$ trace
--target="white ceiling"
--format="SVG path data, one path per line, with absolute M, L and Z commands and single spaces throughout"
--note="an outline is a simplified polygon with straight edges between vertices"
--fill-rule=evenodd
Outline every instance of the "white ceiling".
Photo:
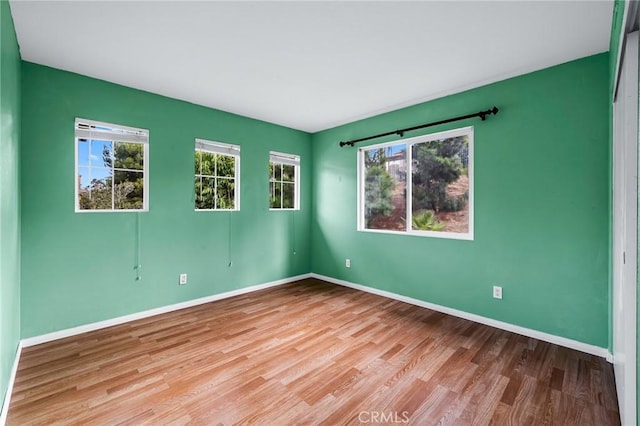
M 314 132 L 455 92 L 608 50 L 613 1 L 330 2 L 107 1 L 50 1 L 14 0 L 10 1 L 22 59 L 306 131 Z

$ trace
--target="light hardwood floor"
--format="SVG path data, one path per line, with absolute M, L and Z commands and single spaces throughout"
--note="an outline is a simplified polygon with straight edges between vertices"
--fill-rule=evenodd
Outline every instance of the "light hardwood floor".
M 619 425 L 612 366 L 600 358 L 386 298 L 310 279 L 274 288 L 169 313 L 24 349 L 21 357 L 8 416 L 8 425 L 53 424 L 254 424 L 275 425 L 298 424 L 413 424 L 580 425 Z

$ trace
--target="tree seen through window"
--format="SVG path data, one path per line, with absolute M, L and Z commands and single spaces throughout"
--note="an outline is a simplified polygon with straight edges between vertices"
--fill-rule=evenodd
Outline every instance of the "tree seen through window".
M 360 177 L 363 181 L 360 197 L 361 209 L 361 225 L 363 229 L 405 232 L 455 234 L 471 236 L 472 204 L 471 166 L 472 152 L 471 146 L 473 134 L 472 128 L 465 128 L 432 136 L 424 136 L 394 143 L 363 148 L 360 152 L 363 171 Z
M 91 139 L 78 139 L 78 201 L 80 210 L 139 210 L 144 208 L 144 144 L 140 143 L 114 141 Z
M 195 154 L 195 207 L 199 210 L 232 210 L 236 208 L 235 202 L 236 180 L 236 157 L 228 155 L 196 149 Z

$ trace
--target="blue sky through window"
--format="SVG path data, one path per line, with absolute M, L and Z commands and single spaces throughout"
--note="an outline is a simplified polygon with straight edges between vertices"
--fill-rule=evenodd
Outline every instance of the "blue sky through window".
M 93 179 L 104 180 L 111 175 L 111 170 L 105 167 L 103 159 L 103 152 L 106 148 L 109 153 L 113 156 L 112 142 L 103 140 L 87 140 L 78 142 L 78 174 L 81 175 L 80 179 L 82 188 L 88 187 Z
M 394 145 L 390 146 L 388 151 L 387 154 L 389 155 L 393 155 L 401 151 L 406 151 L 406 144 L 397 144 L 399 145 Z
M 379 150 L 383 150 L 385 155 L 387 158 L 392 156 L 403 151 L 406 152 L 406 144 L 398 144 L 396 145 L 392 145 L 384 147 L 370 149 L 366 152 L 370 160 L 371 159 L 375 158 L 375 153 L 379 151 Z

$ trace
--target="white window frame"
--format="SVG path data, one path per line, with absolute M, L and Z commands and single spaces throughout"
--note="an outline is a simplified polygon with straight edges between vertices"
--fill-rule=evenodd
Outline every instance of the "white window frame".
M 75 172 L 74 175 L 74 200 L 75 204 L 74 209 L 76 213 L 109 213 L 132 212 L 147 212 L 149 204 L 149 133 L 148 129 L 144 129 L 86 119 L 76 117 L 74 127 Z M 138 143 L 143 145 L 143 170 L 142 168 L 144 189 L 143 196 L 143 209 L 116 209 L 112 207 L 111 209 L 80 209 L 79 196 L 79 184 L 78 180 L 79 172 L 79 165 L 78 150 L 80 139 L 92 140 L 92 139 L 116 142 Z M 97 128 L 107 128 L 110 130 L 103 130 Z
M 363 232 L 416 236 L 463 240 L 474 240 L 474 155 L 473 151 L 474 143 L 474 126 L 467 127 L 419 136 L 407 139 L 402 139 L 358 148 L 357 173 L 357 212 L 358 216 L 357 223 L 357 230 Z M 413 167 L 412 146 L 418 144 L 429 141 L 454 137 L 467 135 L 469 139 L 468 156 L 469 154 L 468 165 L 469 189 L 468 201 L 469 209 L 468 217 L 469 221 L 467 233 L 416 230 L 412 229 L 412 174 Z M 407 227 L 405 231 L 400 231 L 380 229 L 366 229 L 364 204 L 365 196 L 365 158 L 364 153 L 369 150 L 383 148 L 396 145 L 406 145 L 406 162 L 407 166 L 406 199 L 407 206 L 406 217 Z
M 198 212 L 214 212 L 223 211 L 227 212 L 240 210 L 240 146 L 226 143 L 196 138 L 195 141 L 195 152 L 205 152 L 229 156 L 234 158 L 234 174 L 233 178 L 234 184 L 234 209 L 228 209 L 216 208 L 210 209 L 201 209 L 195 208 L 195 199 L 194 202 L 194 209 Z M 224 179 L 230 179 L 227 177 L 221 177 L 216 175 L 213 176 L 207 175 L 205 176 L 217 179 L 221 178 Z M 196 173 L 195 177 L 199 176 L 202 178 L 204 175 Z
M 269 164 L 281 164 L 294 166 L 294 208 L 272 208 L 269 201 L 269 210 L 274 211 L 291 211 L 300 210 L 300 156 L 294 154 L 290 154 L 272 151 L 270 151 Z M 271 175 L 269 178 L 269 183 L 273 182 Z M 281 207 L 282 205 L 282 198 L 281 196 Z

